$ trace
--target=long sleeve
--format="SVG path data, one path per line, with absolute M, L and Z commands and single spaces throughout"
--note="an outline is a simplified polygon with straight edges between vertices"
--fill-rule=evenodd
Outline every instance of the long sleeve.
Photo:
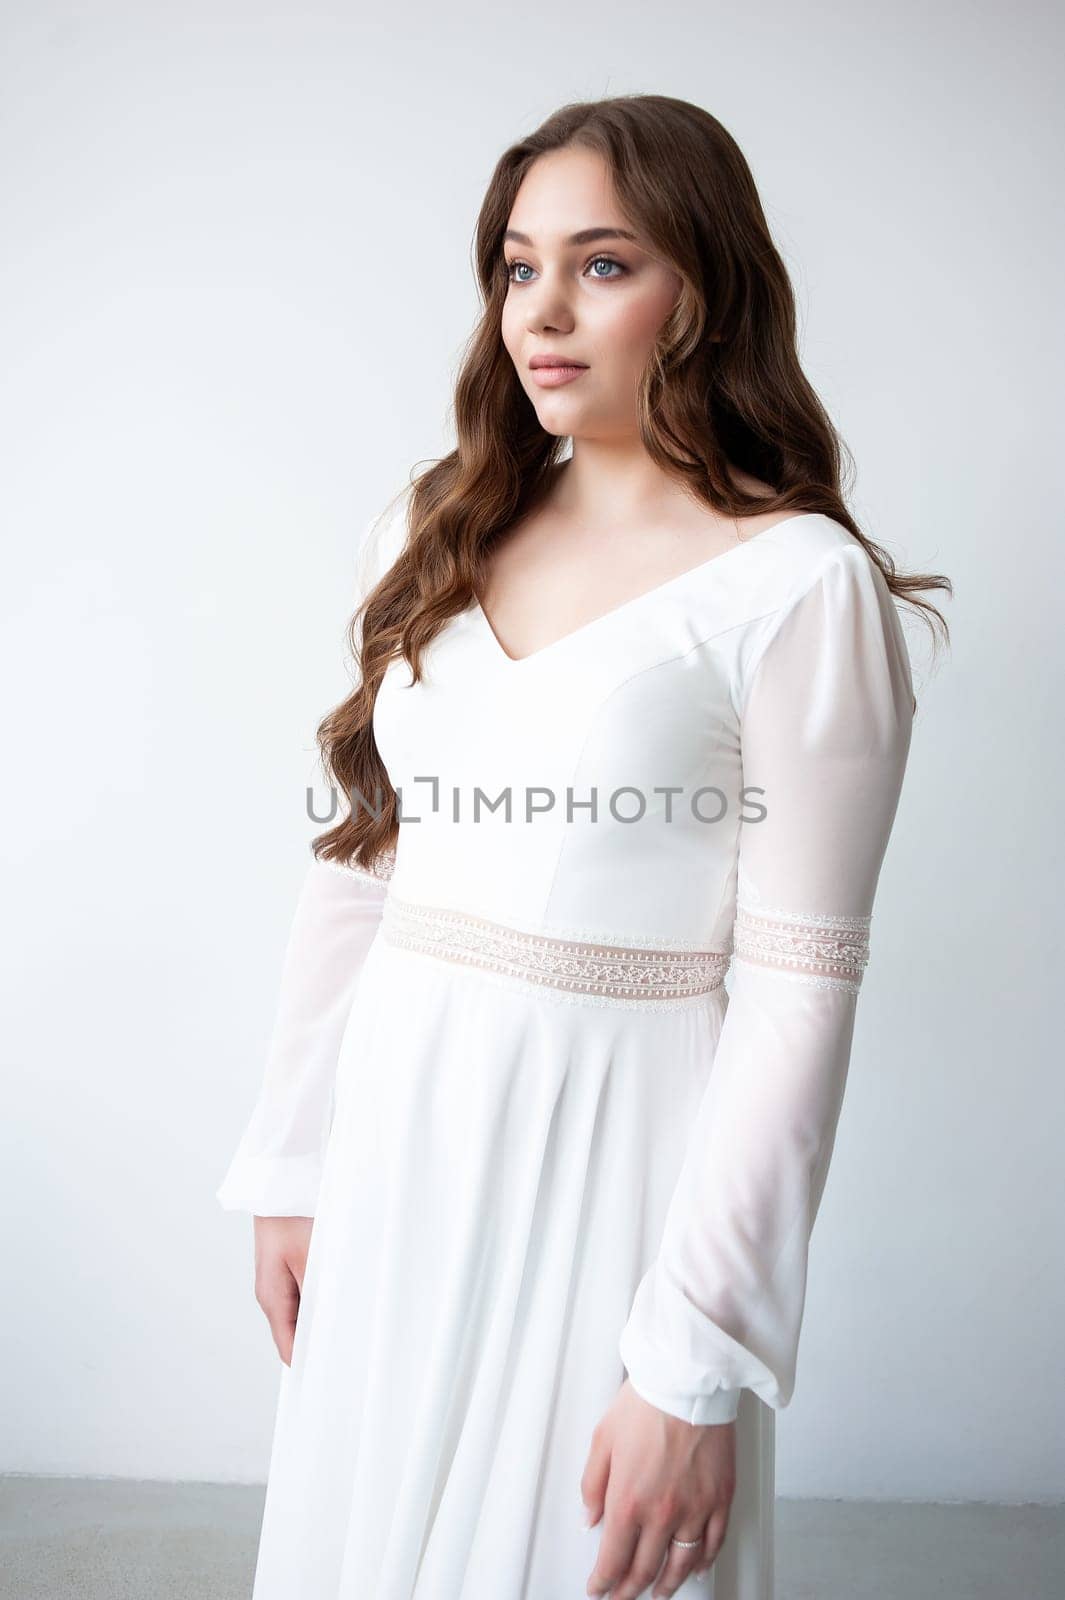
M 362 968 L 381 918 L 392 862 L 387 856 L 374 873 L 312 858 L 302 883 L 284 954 L 276 1013 L 259 1094 L 246 1128 L 216 1197 L 223 1208 L 265 1216 L 314 1216 L 324 1155 L 332 1120 L 336 1065 Z M 395 556 L 395 535 L 403 531 L 402 518 L 385 523 L 376 518 L 364 531 L 357 555 L 355 608 Z
M 283 962 L 277 1010 L 259 1098 L 216 1198 L 226 1210 L 245 1210 L 260 1216 L 313 1216 L 332 1116 L 335 1072 L 341 1042 L 366 954 L 380 921 L 388 879 L 313 859 L 303 880 Z
M 806 1287 L 809 1242 L 829 1167 L 848 1071 L 858 995 L 866 963 L 876 887 L 901 791 L 912 729 L 911 669 L 900 620 L 883 575 L 857 542 L 833 549 L 801 593 L 764 622 L 735 689 L 747 816 L 757 802 L 766 814 L 740 825 L 730 990 L 717 1049 L 669 1207 L 656 1258 L 640 1282 L 618 1346 L 632 1385 L 645 1400 L 696 1425 L 734 1420 L 744 1387 L 779 1409 L 792 1398 Z

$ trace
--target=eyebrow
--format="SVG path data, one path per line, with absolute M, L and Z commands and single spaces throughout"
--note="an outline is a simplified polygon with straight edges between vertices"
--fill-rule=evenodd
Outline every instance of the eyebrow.
M 563 243 L 576 246 L 607 239 L 625 239 L 637 243 L 637 236 L 633 233 L 623 229 L 603 227 L 592 227 L 573 234 Z M 511 241 L 532 247 L 534 243 L 531 237 L 517 230 L 507 229 L 503 236 L 504 241 Z

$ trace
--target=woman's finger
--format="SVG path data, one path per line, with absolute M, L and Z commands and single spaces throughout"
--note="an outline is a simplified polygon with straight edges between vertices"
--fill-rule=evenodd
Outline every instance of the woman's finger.
M 300 1298 L 299 1288 L 294 1274 L 281 1260 L 272 1263 L 256 1286 L 256 1298 L 267 1319 L 275 1345 L 283 1362 L 290 1365 Z
M 652 1600 L 673 1596 L 680 1585 L 692 1572 L 701 1569 L 704 1561 L 705 1539 L 705 1525 L 693 1529 L 689 1523 L 687 1531 L 683 1526 L 674 1529 L 668 1544 L 665 1564 L 652 1592 Z M 674 1543 L 673 1539 L 684 1542 L 680 1544 Z
M 597 1558 L 587 1585 L 587 1595 L 602 1596 L 609 1593 L 612 1600 L 618 1600 L 616 1585 L 630 1568 L 640 1531 L 639 1526 L 631 1515 L 625 1514 L 613 1503 L 608 1490 Z
M 656 1525 L 648 1524 L 638 1529 L 639 1536 L 634 1548 L 630 1564 L 610 1591 L 610 1600 L 634 1600 L 645 1595 L 649 1587 L 655 1580 L 667 1559 L 669 1532 L 664 1524 L 660 1523 Z
M 580 1496 L 591 1527 L 602 1514 L 609 1479 L 610 1461 L 610 1451 L 605 1432 L 600 1426 L 593 1430 L 588 1456 L 580 1485 Z
M 307 1247 L 302 1247 L 293 1250 L 287 1254 L 285 1260 L 296 1282 L 300 1294 L 302 1297 L 305 1270 L 307 1258 Z
M 730 1508 L 726 1506 L 714 1510 L 708 1521 L 699 1566 L 699 1571 L 705 1571 L 711 1566 L 719 1553 L 725 1538 L 729 1522 Z

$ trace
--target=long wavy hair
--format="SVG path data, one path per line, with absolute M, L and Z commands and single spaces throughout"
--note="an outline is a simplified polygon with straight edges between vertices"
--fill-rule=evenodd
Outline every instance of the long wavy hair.
M 316 735 L 326 773 L 352 803 L 349 815 L 312 841 L 314 856 L 378 871 L 398 835 L 396 798 L 375 743 L 371 715 L 388 662 L 402 654 L 415 682 L 421 680 L 421 653 L 447 621 L 478 598 L 491 552 L 508 528 L 543 502 L 565 453 L 565 439 L 544 431 L 501 337 L 501 318 L 509 286 L 502 240 L 519 186 L 532 163 L 546 153 L 577 145 L 598 152 L 609 168 L 620 208 L 683 281 L 682 294 L 660 330 L 637 391 L 639 435 L 649 456 L 713 511 L 738 519 L 769 512 L 824 513 L 849 529 L 883 573 L 890 591 L 949 639 L 947 621 L 919 591 L 954 589 L 945 575 L 900 573 L 889 554 L 860 531 L 843 500 L 842 468 L 854 463 L 799 364 L 795 299 L 787 271 L 774 245 L 750 169 L 735 140 L 711 114 L 690 102 L 659 95 L 633 95 L 565 105 L 499 157 L 475 226 L 475 264 L 484 308 L 460 366 L 454 401 L 457 447 L 412 479 L 406 493 L 408 528 L 405 546 L 392 567 L 361 601 L 349 625 L 348 643 L 361 672 L 353 693 L 321 720 Z M 750 496 L 735 485 L 728 467 L 742 469 L 776 490 L 773 498 Z

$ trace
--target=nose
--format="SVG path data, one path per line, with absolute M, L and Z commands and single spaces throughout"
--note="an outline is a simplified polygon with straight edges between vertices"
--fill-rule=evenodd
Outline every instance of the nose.
M 524 290 L 527 330 L 533 333 L 556 332 L 572 332 L 575 321 L 573 309 L 561 283 L 545 273 L 539 282 Z
M 553 306 L 527 319 L 527 327 L 529 332 L 537 334 L 553 333 L 571 334 L 574 327 L 574 319 L 561 306 Z

